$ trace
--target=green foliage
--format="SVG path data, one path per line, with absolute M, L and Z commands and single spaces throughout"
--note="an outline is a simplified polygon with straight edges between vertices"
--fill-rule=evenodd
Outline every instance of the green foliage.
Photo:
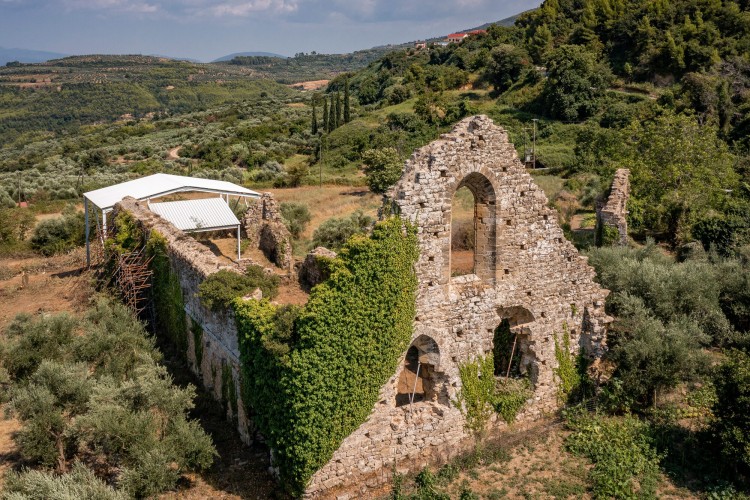
M 47 256 L 67 251 L 77 246 L 84 244 L 85 240 L 85 223 L 83 214 L 77 212 L 73 206 L 68 206 L 61 217 L 41 221 L 34 229 L 31 239 L 32 248 Z
M 714 378 L 714 384 L 716 388 L 716 398 L 712 408 L 715 418 L 714 428 L 721 442 L 722 452 L 728 463 L 733 465 L 737 472 L 747 474 L 750 469 L 750 416 L 747 411 L 750 400 L 750 356 L 747 352 L 737 351 L 732 351 L 716 371 Z
M 484 437 L 487 423 L 492 414 L 495 389 L 494 364 L 492 355 L 486 355 L 458 366 L 462 386 L 458 393 L 454 404 L 460 409 L 466 420 L 465 427 L 478 439 Z
M 515 420 L 517 414 L 532 394 L 531 386 L 527 379 L 517 379 L 501 377 L 495 377 L 495 364 L 493 355 L 489 354 L 458 366 L 462 386 L 458 393 L 454 404 L 459 408 L 466 419 L 465 427 L 478 439 L 482 439 L 486 430 L 486 426 L 493 411 L 497 413 L 509 424 Z
M 648 425 L 631 416 L 617 418 L 596 416 L 584 414 L 574 414 L 568 417 L 567 425 L 573 432 L 566 440 L 566 448 L 574 454 L 589 458 L 595 464 L 589 474 L 593 485 L 593 493 L 596 498 L 632 499 L 639 498 L 656 498 L 656 489 L 659 478 L 659 458 L 650 438 Z
M 496 413 L 500 415 L 506 423 L 510 424 L 514 422 L 518 413 L 532 395 L 531 385 L 528 379 L 500 378 L 496 380 L 494 391 L 492 398 L 492 405 Z
M 200 367 L 202 366 L 203 352 L 203 327 L 196 321 L 194 319 L 191 323 L 191 332 L 193 336 L 194 349 L 194 353 L 196 361 L 196 365 Z
M 488 64 L 485 75 L 497 91 L 504 91 L 511 87 L 519 78 L 523 70 L 527 68 L 531 62 L 528 54 L 524 49 L 508 44 L 500 44 L 492 49 L 490 53 L 491 60 Z
M 8 329 L 8 339 L 2 347 L 2 365 L 12 369 L 10 410 L 23 424 L 15 438 L 22 455 L 28 460 L 54 469 L 63 475 L 54 480 L 41 473 L 25 472 L 10 479 L 18 495 L 29 495 L 27 488 L 32 486 L 42 491 L 60 491 L 61 498 L 70 491 L 89 492 L 98 498 L 118 498 L 122 490 L 130 496 L 154 495 L 172 487 L 183 471 L 203 469 L 211 465 L 215 452 L 210 438 L 196 422 L 187 419 L 187 412 L 193 408 L 194 387 L 177 388 L 165 368 L 157 364 L 160 357 L 153 340 L 125 306 L 103 297 L 98 297 L 74 331 L 72 320 L 67 315 L 17 318 Z M 120 489 L 116 493 L 101 485 L 85 466 L 77 463 L 67 475 L 69 462 L 78 460 L 97 471 L 106 471 L 107 479 L 116 481 Z M 21 348 L 38 347 L 19 364 Z
M 222 380 L 221 395 L 223 403 L 227 409 L 231 408 L 233 417 L 236 418 L 238 409 L 236 385 L 232 373 L 231 365 L 222 365 Z
M 617 317 L 609 333 L 610 358 L 618 364 L 615 383 L 610 385 L 611 396 L 635 403 L 646 405 L 652 404 L 660 391 L 673 387 L 680 382 L 694 380 L 703 373 L 708 363 L 702 348 L 710 344 L 718 346 L 741 343 L 747 328 L 745 311 L 750 303 L 742 290 L 748 274 L 748 268 L 737 260 L 690 259 L 679 263 L 664 255 L 653 243 L 639 250 L 620 248 L 601 248 L 589 252 L 589 262 L 596 268 L 599 281 L 612 292 L 607 301 L 608 310 Z
M 362 156 L 362 160 L 365 166 L 364 170 L 367 180 L 368 186 L 372 192 L 379 194 L 383 194 L 394 184 L 398 181 L 401 176 L 403 168 L 403 163 L 398 152 L 395 148 L 389 147 L 388 148 L 376 149 L 365 151 Z
M 2 195 L 0 195 L 0 247 L 12 246 L 17 243 L 25 240 L 28 233 L 34 226 L 35 220 L 33 213 L 26 209 L 5 209 L 2 205 Z M 16 205 L 11 199 L 11 207 Z
M 284 310 L 266 301 L 234 301 L 240 344 L 244 391 L 254 414 L 254 421 L 275 452 L 283 483 L 299 493 L 313 473 L 328 461 L 340 442 L 363 422 L 376 402 L 379 389 L 393 373 L 411 338 L 415 303 L 416 281 L 413 268 L 417 253 L 415 229 L 394 218 L 376 225 L 371 237 L 359 236 L 350 239 L 334 262 L 330 278 L 313 289 L 307 305 L 300 310 Z M 356 388 L 352 379 L 344 374 L 357 373 Z M 287 341 L 287 349 L 280 345 Z
M 245 275 L 224 269 L 209 276 L 198 287 L 198 295 L 205 306 L 216 311 L 227 310 L 234 299 L 247 295 L 255 291 L 258 286 L 254 280 Z
M 618 228 L 609 224 L 601 222 L 596 225 L 596 245 L 607 247 L 616 244 L 620 241 L 620 234 Z
M 338 218 L 332 218 L 325 221 L 317 228 L 313 234 L 313 247 L 322 246 L 332 250 L 338 250 L 355 235 L 366 233 L 374 221 L 371 217 L 364 215 L 360 210 L 348 217 Z
M 51 472 L 26 469 L 20 472 L 11 472 L 5 477 L 3 498 L 17 500 L 29 500 L 46 498 L 63 500 L 84 499 L 111 500 L 124 500 L 128 497 L 121 492 L 117 491 L 101 479 L 97 478 L 93 471 L 80 462 L 75 462 L 71 471 L 65 474 L 57 475 Z
M 294 202 L 283 202 L 280 206 L 281 215 L 287 228 L 294 239 L 299 239 L 310 221 L 312 217 L 309 210 L 308 206 L 302 203 Z
M 545 82 L 541 97 L 544 108 L 549 116 L 566 121 L 577 121 L 593 115 L 599 108 L 599 102 L 612 78 L 610 70 L 605 64 L 598 61 L 596 55 L 577 45 L 563 45 L 551 53 L 548 63 L 548 77 Z
M 25 314 L 19 314 L 6 329 L 6 340 L 4 348 L 0 353 L 2 354 L 2 364 L 12 379 L 17 380 L 23 379 L 31 375 L 44 359 L 55 360 L 63 359 L 63 354 L 73 344 L 76 321 L 67 314 L 63 314 L 42 318 L 38 318 Z
M 557 362 L 557 367 L 552 370 L 558 380 L 558 399 L 562 402 L 566 402 L 574 392 L 581 385 L 581 377 L 578 369 L 576 365 L 576 356 L 571 352 L 570 339 L 570 335 L 567 324 L 564 324 L 561 342 L 555 333 L 555 358 Z
M 146 255 L 152 258 L 150 266 L 153 273 L 151 291 L 154 304 L 157 330 L 166 335 L 181 352 L 186 352 L 188 345 L 187 337 L 188 329 L 182 290 L 177 274 L 172 271 L 167 250 L 167 243 L 165 238 L 156 231 L 152 229 L 145 247 Z M 125 235 L 122 240 L 127 241 L 132 237 Z

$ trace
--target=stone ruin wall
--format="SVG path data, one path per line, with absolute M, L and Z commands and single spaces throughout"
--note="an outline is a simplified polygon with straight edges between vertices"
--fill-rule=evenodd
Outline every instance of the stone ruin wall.
M 602 205 L 597 207 L 597 233 L 606 225 L 617 229 L 619 236 L 618 244 L 623 245 L 627 245 L 627 204 L 630 194 L 630 186 L 629 179 L 630 171 L 627 169 L 618 169 L 615 173 L 607 201 Z
M 290 273 L 294 273 L 294 266 L 291 234 L 284 223 L 281 214 L 279 205 L 270 193 L 263 193 L 260 199 L 250 206 L 242 220 L 242 226 L 250 245 L 260 249 L 272 263 Z
M 243 272 L 239 267 L 221 264 L 216 256 L 205 246 L 158 215 L 148 209 L 147 205 L 128 197 L 115 206 L 115 215 L 120 211 L 129 212 L 148 236 L 153 228 L 166 239 L 168 256 L 172 272 L 179 278 L 187 321 L 187 351 L 185 355 L 190 369 L 200 380 L 204 388 L 210 392 L 217 401 L 222 401 L 223 374 L 227 365 L 230 369 L 236 391 L 237 415 L 232 415 L 232 404 L 227 404 L 227 418 L 236 424 L 238 431 L 243 442 L 249 445 L 255 437 L 252 424 L 245 412 L 245 408 L 240 395 L 240 384 L 241 376 L 237 330 L 232 311 L 216 312 L 203 306 L 197 295 L 199 284 L 210 275 L 223 269 L 235 272 Z M 195 321 L 203 328 L 203 334 L 201 340 L 203 348 L 202 360 L 199 367 L 196 357 L 195 340 L 191 330 Z
M 416 472 L 428 464 L 437 465 L 472 449 L 474 442 L 464 429 L 465 419 L 452 402 L 460 389 L 459 365 L 492 350 L 494 331 L 504 318 L 509 319 L 513 331 L 520 333 L 522 358 L 534 387 L 533 395 L 518 416 L 517 422 L 532 421 L 557 410 L 555 339 L 569 332 L 574 353 L 582 349 L 592 357 L 599 357 L 606 348 L 606 324 L 611 320 L 603 310 L 608 292 L 593 281 L 595 273 L 571 243 L 566 240 L 547 199 L 520 162 L 506 132 L 483 115 L 462 120 L 450 133 L 416 151 L 407 162 L 401 180 L 388 192 L 388 199 L 402 216 L 417 225 L 420 255 L 416 267 L 419 282 L 412 344 L 432 366 L 433 395 L 427 401 L 396 407 L 398 383 L 404 364 L 380 391 L 380 397 L 367 421 L 343 442 L 329 463 L 313 476 L 306 495 L 312 498 L 358 498 L 374 496 L 391 478 L 392 472 Z M 451 277 L 451 211 L 454 192 L 465 185 L 475 194 L 476 274 Z M 494 416 L 489 433 L 503 432 L 509 426 Z

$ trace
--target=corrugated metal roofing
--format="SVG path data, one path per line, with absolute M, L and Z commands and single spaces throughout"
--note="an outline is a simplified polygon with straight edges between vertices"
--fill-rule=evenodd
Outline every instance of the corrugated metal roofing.
M 178 228 L 184 231 L 205 231 L 219 229 L 235 228 L 241 223 L 224 200 L 218 197 L 213 198 L 157 203 L 149 203 L 149 209 L 166 219 Z
M 157 197 L 180 192 L 192 191 L 211 192 L 235 196 L 260 197 L 260 193 L 245 188 L 230 182 L 181 176 L 160 173 L 145 177 L 84 193 L 85 197 L 102 210 L 109 210 L 117 203 L 127 196 L 140 200 Z

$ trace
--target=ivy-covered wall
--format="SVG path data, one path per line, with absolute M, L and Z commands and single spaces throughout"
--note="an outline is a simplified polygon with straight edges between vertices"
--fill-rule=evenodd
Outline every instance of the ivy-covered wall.
M 345 247 L 334 262 L 329 279 L 313 289 L 307 305 L 290 316 L 290 310 L 266 302 L 235 300 L 234 306 L 240 343 L 245 398 L 253 410 L 253 420 L 274 450 L 282 481 L 297 493 L 301 492 L 314 472 L 327 463 L 342 441 L 365 421 L 377 401 L 379 390 L 395 372 L 412 336 L 417 282 L 413 267 L 418 256 L 415 228 L 396 217 L 377 224 L 371 237 L 355 237 Z

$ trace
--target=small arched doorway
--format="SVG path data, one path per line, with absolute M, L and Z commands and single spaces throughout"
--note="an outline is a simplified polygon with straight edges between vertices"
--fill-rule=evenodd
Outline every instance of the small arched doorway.
M 529 326 L 534 320 L 533 313 L 522 307 L 512 307 L 499 310 L 501 320 L 494 332 L 493 345 L 494 375 L 507 378 L 518 378 L 533 375 L 535 357 L 530 347 L 530 330 Z
M 439 369 L 440 355 L 437 343 L 431 338 L 425 335 L 421 335 L 412 344 L 407 351 L 397 385 L 396 406 L 398 407 L 426 401 L 436 401 L 438 397 L 437 370 Z

